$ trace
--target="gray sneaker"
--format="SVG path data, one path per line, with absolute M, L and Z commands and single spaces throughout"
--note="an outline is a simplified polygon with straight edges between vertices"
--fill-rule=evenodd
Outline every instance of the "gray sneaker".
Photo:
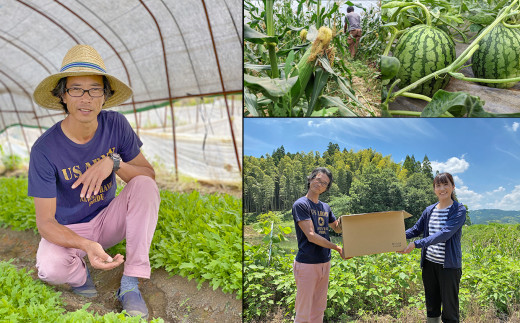
M 139 290 L 136 288 L 128 291 L 124 291 L 121 296 L 121 291 L 122 290 L 118 289 L 117 294 L 118 299 L 121 303 L 124 310 L 126 310 L 127 314 L 131 316 L 140 316 L 145 319 L 149 318 L 148 317 L 148 310 L 145 302 Z
M 97 296 L 97 292 L 89 271 L 88 267 L 86 267 L 87 275 L 86 283 L 81 286 L 76 287 L 72 287 L 72 291 L 76 294 L 89 298 L 92 298 Z

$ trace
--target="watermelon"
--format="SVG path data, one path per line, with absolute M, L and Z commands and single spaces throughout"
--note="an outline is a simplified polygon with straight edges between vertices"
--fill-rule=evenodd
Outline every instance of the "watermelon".
M 456 58 L 455 45 L 452 39 L 443 31 L 435 27 L 427 25 L 416 25 L 407 30 L 400 38 L 394 50 L 393 55 L 400 61 L 401 66 L 396 77 L 400 79 L 399 87 L 402 88 L 413 83 L 427 75 L 446 67 L 452 63 Z M 448 83 L 450 79 L 450 75 L 441 75 L 426 82 L 409 91 L 411 92 L 431 96 L 438 90 L 445 87 Z
M 397 73 L 398 72 L 400 67 L 400 63 L 398 59 L 394 57 L 392 57 L 381 55 L 381 61 L 380 66 L 382 78 L 384 80 L 393 78 Z
M 479 78 L 494 79 L 500 79 L 511 78 L 520 76 L 520 34 L 517 30 L 508 28 L 500 23 L 487 34 L 483 38 L 479 43 L 479 47 L 474 53 L 472 57 L 472 69 L 475 77 Z M 482 83 L 490 87 L 505 88 L 510 88 L 518 82 L 510 82 L 506 83 Z

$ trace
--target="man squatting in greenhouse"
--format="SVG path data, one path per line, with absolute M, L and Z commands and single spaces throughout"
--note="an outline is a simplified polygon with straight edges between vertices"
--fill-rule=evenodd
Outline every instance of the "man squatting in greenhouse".
M 346 34 L 348 26 L 349 35 L 347 39 L 347 42 L 349 46 L 349 50 L 352 58 L 355 56 L 362 34 L 361 24 L 360 23 L 361 19 L 360 15 L 354 12 L 354 7 L 350 6 L 347 9 L 347 14 L 345 18 L 344 33 Z
M 37 253 L 38 278 L 51 284 L 69 284 L 74 292 L 85 297 L 94 297 L 98 295 L 84 258 L 87 254 L 92 268 L 110 270 L 124 263 L 124 271 L 117 297 L 129 315 L 147 317 L 148 309 L 138 288 L 138 277 L 150 279 L 149 250 L 157 222 L 160 199 L 153 168 L 140 151 L 142 143 L 122 114 L 104 109 L 118 105 L 130 98 L 133 92 L 126 84 L 106 72 L 104 63 L 97 51 L 88 45 L 76 45 L 68 51 L 63 61 L 60 72 L 47 77 L 39 84 L 34 93 L 34 100 L 41 106 L 48 109 L 65 111 L 66 117 L 47 130 L 33 145 L 30 156 L 28 187 L 28 195 L 34 197 L 37 227 L 42 237 Z M 123 256 L 118 254 L 112 258 L 104 250 L 126 238 L 126 263 Z M 116 174 L 127 184 L 116 198 L 116 186 Z
M 331 249 L 338 251 L 342 258 L 345 259 L 343 249 L 330 241 L 329 232 L 329 222 L 331 228 L 338 233 L 342 233 L 340 221 L 336 219 L 328 204 L 320 201 L 319 196 L 330 188 L 333 179 L 331 172 L 326 168 L 320 167 L 313 170 L 307 179 L 307 194 L 296 201 L 293 205 L 292 211 L 298 244 L 298 252 L 294 261 L 293 268 L 297 289 L 295 304 L 296 313 L 294 322 L 323 322 L 324 312 L 326 308 L 331 254 Z

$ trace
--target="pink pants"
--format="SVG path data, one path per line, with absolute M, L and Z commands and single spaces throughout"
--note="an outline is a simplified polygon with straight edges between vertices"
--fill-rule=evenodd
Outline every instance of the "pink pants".
M 294 323 L 313 322 L 323 322 L 323 318 L 327 303 L 327 296 L 330 266 L 330 262 L 317 264 L 307 264 L 294 261 L 293 268 L 297 289 L 295 305 L 296 314 Z
M 154 180 L 146 176 L 137 176 L 130 180 L 118 196 L 113 199 L 110 204 L 88 223 L 71 224 L 66 226 L 80 236 L 99 243 L 106 249 L 120 242 L 126 237 L 126 255 L 124 265 L 124 274 L 132 277 L 150 278 L 149 250 L 157 222 L 160 199 L 158 188 Z M 66 283 L 74 287 L 83 285 L 86 281 L 86 265 L 84 259 L 86 252 L 82 250 L 73 248 L 66 248 L 52 243 L 42 238 L 37 253 L 37 263 L 38 275 L 40 279 L 51 284 L 62 284 Z

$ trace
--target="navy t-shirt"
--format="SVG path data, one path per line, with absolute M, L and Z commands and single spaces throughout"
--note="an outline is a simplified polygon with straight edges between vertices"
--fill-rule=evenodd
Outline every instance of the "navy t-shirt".
M 315 232 L 326 239 L 330 241 L 329 234 L 329 223 L 337 221 L 328 204 L 321 202 L 315 203 L 304 196 L 299 199 L 293 204 L 292 213 L 294 220 L 299 249 L 296 258 L 296 262 L 313 264 L 329 262 L 331 258 L 331 250 L 308 241 L 306 236 L 297 223 L 303 220 L 312 220 Z
M 56 198 L 56 220 L 62 225 L 88 222 L 110 203 L 115 196 L 116 189 L 115 172 L 103 181 L 99 193 L 88 198 L 80 198 L 80 192 L 84 185 L 80 185 L 74 189 L 71 188 L 72 184 L 92 165 L 110 153 L 119 153 L 123 161 L 127 162 L 133 159 L 139 154 L 142 143 L 133 130 L 125 117 L 118 112 L 102 110 L 97 118 L 98 124 L 94 137 L 87 144 L 78 144 L 73 142 L 63 133 L 60 122 L 51 127 L 36 141 L 31 150 L 28 179 L 28 195 L 33 197 L 46 198 Z

